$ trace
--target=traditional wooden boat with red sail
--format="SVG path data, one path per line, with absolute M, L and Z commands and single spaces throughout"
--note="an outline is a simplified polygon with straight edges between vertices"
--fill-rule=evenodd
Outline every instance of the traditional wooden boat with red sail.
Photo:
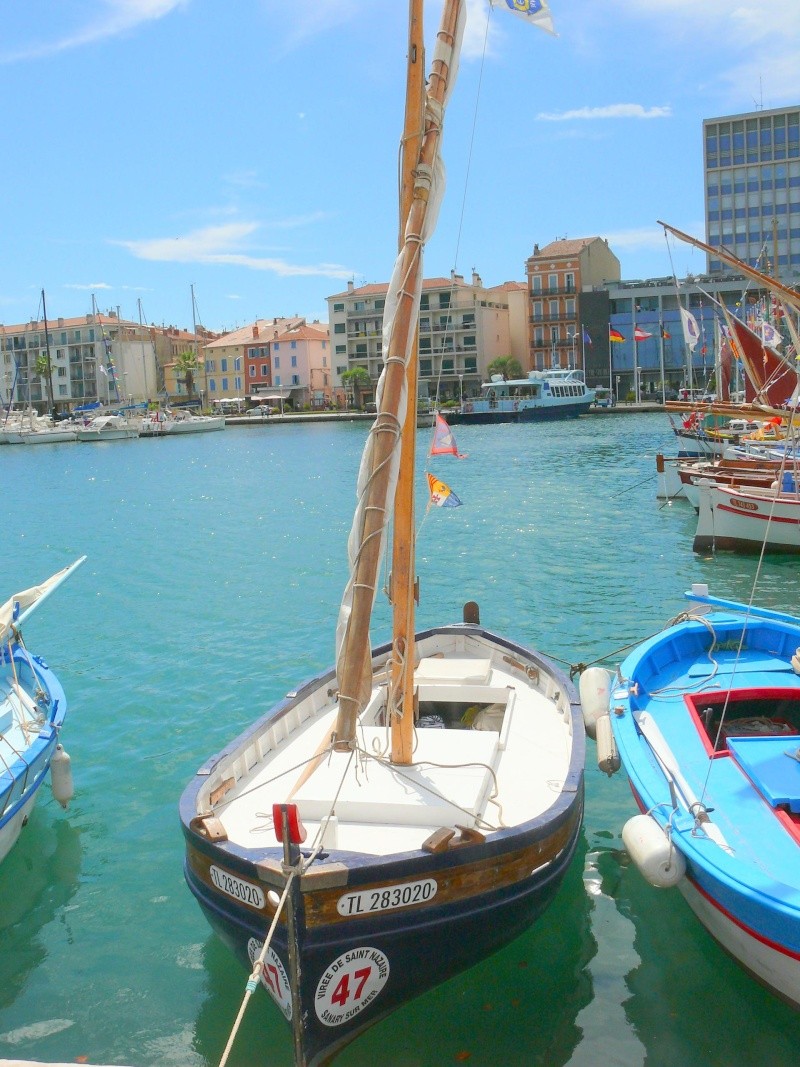
M 536 921 L 557 891 L 577 845 L 583 810 L 584 729 L 576 691 L 567 677 L 545 657 L 481 627 L 476 604 L 466 606 L 464 620 L 415 633 L 414 474 L 416 391 L 416 330 L 422 278 L 422 249 L 441 197 L 439 143 L 445 102 L 451 88 L 465 17 L 465 0 L 446 0 L 426 93 L 421 0 L 411 0 L 406 120 L 403 141 L 400 251 L 387 295 L 384 328 L 385 367 L 378 388 L 378 411 L 362 459 L 350 546 L 351 570 L 337 625 L 337 666 L 300 686 L 201 767 L 182 796 L 180 811 L 186 843 L 185 876 L 212 925 L 252 972 L 243 1004 L 263 984 L 291 1025 L 296 1065 L 324 1065 L 352 1038 L 389 1012 L 496 951 Z M 391 508 L 394 512 L 390 589 L 394 623 L 389 643 L 370 649 L 370 619 Z

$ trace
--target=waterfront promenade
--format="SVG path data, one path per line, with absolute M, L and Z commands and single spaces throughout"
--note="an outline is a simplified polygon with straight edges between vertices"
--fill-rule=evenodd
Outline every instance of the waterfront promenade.
M 225 421 L 226 426 L 262 426 L 268 424 L 279 424 L 319 422 L 367 422 L 375 420 L 375 412 L 345 411 L 287 412 L 283 414 L 226 416 Z M 630 414 L 665 411 L 663 404 L 649 403 L 621 403 L 613 407 L 590 407 L 585 414 L 600 416 Z M 426 425 L 430 417 L 427 413 L 420 420 L 420 425 Z M 447 410 L 442 411 L 446 419 Z

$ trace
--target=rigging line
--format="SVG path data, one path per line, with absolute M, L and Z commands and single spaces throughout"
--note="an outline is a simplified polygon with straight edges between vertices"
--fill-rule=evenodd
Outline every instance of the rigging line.
M 468 147 L 463 190 L 454 252 L 452 272 L 455 276 L 457 267 L 464 222 L 467 194 L 470 178 L 471 168 L 484 70 L 488 44 L 489 27 L 493 9 L 490 4 L 487 14 L 485 26 L 484 39 L 475 98 L 475 103 Z M 440 355 L 435 394 L 436 404 L 438 409 L 442 372 L 443 349 Z M 452 297 L 455 290 L 455 279 L 451 291 L 451 298 L 448 312 L 449 332 L 454 330 L 452 314 L 453 301 Z M 442 342 L 448 339 L 446 332 Z

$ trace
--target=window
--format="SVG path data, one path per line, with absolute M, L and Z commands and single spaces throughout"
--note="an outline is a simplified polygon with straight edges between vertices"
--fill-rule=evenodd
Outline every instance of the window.
M 227 391 L 229 386 L 228 383 L 228 379 L 227 377 L 223 377 L 221 381 L 221 387 L 223 391 Z
M 558 275 L 553 273 L 548 275 L 548 288 L 553 289 L 558 288 Z
M 346 323 L 334 323 L 334 333 L 339 334 L 344 334 L 346 330 Z
M 242 367 L 241 366 L 241 357 L 236 357 L 234 360 L 234 371 L 241 371 Z
M 296 340 L 292 340 L 290 344 L 290 346 L 292 349 L 296 349 L 297 345 L 297 344 Z
M 278 388 L 281 384 L 281 379 L 280 375 L 276 375 L 274 381 L 274 383 Z
M 256 377 L 256 366 L 251 364 L 248 369 L 250 379 Z
M 297 375 L 292 375 L 292 385 L 299 385 L 299 376 Z
M 338 312 L 342 312 L 346 309 L 344 303 L 334 303 L 333 308 L 334 313 Z
M 269 369 L 267 364 L 262 364 L 261 369 L 261 378 L 267 378 L 269 374 Z
M 273 360 L 273 364 L 276 370 L 280 367 L 280 358 L 279 356 L 275 356 Z
M 227 358 L 222 358 L 221 361 L 221 371 L 223 372 L 227 372 L 228 368 L 228 362 Z
M 575 286 L 575 276 L 573 272 L 567 272 L 565 276 L 565 287 L 570 291 L 574 290 Z
M 216 390 L 216 382 L 213 378 L 209 380 L 209 391 L 211 392 L 215 392 Z
M 532 285 L 531 287 L 533 292 L 537 293 L 541 292 L 542 288 L 542 281 L 541 276 L 535 274 L 532 278 Z
M 297 367 L 297 358 L 295 355 L 291 356 L 291 366 L 293 367 Z

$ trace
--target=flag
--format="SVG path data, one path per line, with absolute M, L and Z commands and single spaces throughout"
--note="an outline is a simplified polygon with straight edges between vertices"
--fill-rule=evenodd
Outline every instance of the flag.
M 689 346 L 690 350 L 694 350 L 697 344 L 699 337 L 699 330 L 697 322 L 695 318 L 692 314 L 681 307 L 679 309 L 683 327 L 683 331 L 685 343 Z
M 108 373 L 106 369 L 102 364 L 98 364 L 98 368 L 100 372 L 107 376 Z
M 620 343 L 625 341 L 625 337 L 617 330 L 609 325 L 609 341 L 614 342 Z
M 634 340 L 638 342 L 643 341 L 653 336 L 652 334 L 638 327 L 634 327 Z
M 450 454 L 454 455 L 458 458 L 466 458 L 465 454 L 461 454 L 458 450 L 451 430 L 445 419 L 438 413 L 436 413 L 435 420 L 433 437 L 430 450 L 429 455 L 437 455 Z
M 774 348 L 778 347 L 783 343 L 783 339 L 779 331 L 769 323 L 765 321 L 759 322 L 761 338 L 764 343 Z
M 429 506 L 450 507 L 455 507 L 459 506 L 463 503 L 452 490 L 443 482 L 429 472 L 427 475 L 430 495 Z
M 538 26 L 545 31 L 555 35 L 555 31 L 548 3 L 544 0 L 490 0 L 492 7 L 502 7 L 524 19 L 532 25 Z
M 662 324 L 660 327 L 660 332 L 661 338 L 666 339 L 671 339 L 671 335 Z
M 583 331 L 583 340 L 584 344 L 592 345 L 592 340 L 588 331 L 584 326 Z

